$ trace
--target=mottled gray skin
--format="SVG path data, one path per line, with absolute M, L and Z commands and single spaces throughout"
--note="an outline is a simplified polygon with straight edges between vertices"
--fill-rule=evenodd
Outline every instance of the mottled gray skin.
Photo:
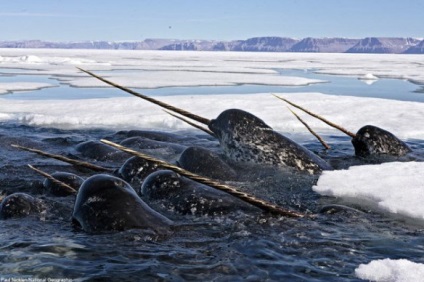
M 207 177 L 214 179 L 225 180 L 234 180 L 237 178 L 237 174 L 228 164 L 223 161 L 219 155 L 209 150 L 202 147 L 188 147 L 181 155 L 177 162 L 179 166 L 191 172 Z
M 146 229 L 150 229 L 160 234 L 166 234 L 173 223 L 167 218 L 154 210 L 141 200 L 129 184 L 119 178 L 103 174 L 99 174 L 89 178 L 83 183 L 78 192 L 74 207 L 72 218 L 73 222 L 78 225 L 85 231 L 91 233 L 95 233 L 103 231 L 118 231 L 136 228 Z
M 180 145 L 176 144 L 167 142 L 152 140 L 141 137 L 130 137 L 120 142 L 121 145 L 138 150 L 139 149 L 143 150 L 144 149 L 165 149 L 174 154 L 180 153 L 187 147 Z
M 375 126 L 370 125 L 366 125 L 360 129 L 356 134 L 356 136 L 352 139 L 352 143 L 355 149 L 355 156 L 365 157 L 377 155 L 403 156 L 412 151 L 403 141 L 399 140 L 396 136 L 389 132 Z
M 140 188 L 142 183 L 147 176 L 157 170 L 161 168 L 155 163 L 135 156 L 130 158 L 121 166 L 117 172 L 118 177 L 119 177 L 132 184 L 136 191 L 139 193 Z
M 54 177 L 54 178 L 70 186 L 76 190 L 78 190 L 82 183 L 83 183 L 84 179 L 81 177 L 72 173 L 62 172 L 56 172 L 50 175 Z M 62 197 L 70 195 L 75 195 L 62 187 L 51 180 L 47 178 L 46 178 L 43 183 L 44 188 L 52 195 L 55 196 Z
M 79 144 L 74 148 L 83 156 L 98 161 L 122 161 L 128 158 L 130 155 L 115 148 L 111 146 L 105 144 L 98 141 L 87 141 Z
M 245 162 L 270 165 L 284 167 L 290 167 L 313 174 L 332 168 L 322 159 L 307 149 L 288 138 L 276 132 L 262 120 L 255 116 L 242 110 L 236 109 L 230 109 L 221 113 L 216 119 L 212 120 L 209 126 L 210 130 L 214 132 L 218 139 L 225 153 L 230 159 L 240 162 Z
M 142 137 L 146 139 L 173 143 L 179 143 L 184 141 L 195 140 L 196 138 L 188 136 L 183 136 L 173 133 L 163 132 L 157 131 L 135 130 L 132 130 L 128 131 L 121 131 L 116 133 L 113 137 L 114 138 L 121 138 L 123 137 L 124 139 L 132 137 Z
M 31 214 L 36 214 L 42 212 L 45 208 L 42 201 L 35 198 L 27 194 L 23 193 L 14 193 L 4 198 L 0 205 L 0 219 L 7 219 L 27 216 Z
M 167 208 L 182 214 L 205 215 L 221 215 L 239 211 L 252 212 L 259 212 L 259 209 L 227 193 L 199 183 L 181 176 L 173 171 L 166 170 L 162 170 L 153 173 L 147 177 L 143 183 L 142 188 L 143 198 L 150 201 L 158 201 Z

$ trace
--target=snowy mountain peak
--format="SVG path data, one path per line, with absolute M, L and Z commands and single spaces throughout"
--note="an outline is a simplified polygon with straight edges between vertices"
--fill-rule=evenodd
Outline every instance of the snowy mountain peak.
M 305 52 L 350 53 L 395 53 L 418 54 L 424 54 L 424 40 L 415 38 L 377 37 L 369 37 L 361 39 L 337 38 L 318 38 L 308 37 L 300 40 L 292 38 L 272 36 L 265 37 L 255 37 L 244 40 L 223 41 L 211 40 L 189 40 L 167 39 L 146 39 L 142 41 L 97 41 L 53 42 L 37 40 L 13 41 L 0 41 L 0 48 L 49 48 L 72 49 L 102 49 L 143 50 L 186 50 L 209 51 L 239 51 L 262 52 Z
M 373 37 L 369 37 L 361 40 L 354 46 L 346 51 L 349 53 L 403 53 L 409 48 L 418 44 L 419 40 L 412 38 L 397 38 L 379 37 L 381 38 Z

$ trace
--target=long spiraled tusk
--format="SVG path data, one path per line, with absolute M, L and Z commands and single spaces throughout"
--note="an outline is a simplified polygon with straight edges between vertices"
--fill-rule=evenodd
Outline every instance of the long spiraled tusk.
M 14 144 L 11 144 L 12 147 L 31 152 L 36 153 L 43 156 L 56 159 L 74 165 L 82 167 L 88 168 L 94 171 L 110 172 L 114 171 L 111 169 L 99 166 L 86 162 L 76 160 L 72 159 L 59 155 L 49 153 L 36 149 L 26 147 Z
M 306 122 L 302 119 L 292 110 L 288 107 L 288 108 L 295 117 L 307 128 L 312 135 L 314 135 L 327 150 L 331 149 L 331 148 L 322 138 L 322 137 L 317 134 Z
M 194 114 L 184 110 L 165 103 L 145 95 L 132 90 L 126 87 L 117 84 L 113 82 L 99 76 L 89 71 L 77 67 L 79 70 L 90 75 L 91 76 L 100 80 L 114 87 L 122 90 L 137 97 L 141 98 L 148 101 L 161 107 L 182 115 L 189 118 L 197 121 L 206 125 L 210 125 L 210 120 Z
M 289 210 L 283 208 L 266 201 L 259 199 L 252 195 L 239 191 L 235 188 L 231 186 L 222 184 L 205 177 L 203 177 L 166 162 L 152 157 L 125 147 L 107 140 L 102 139 L 101 142 L 133 155 L 158 164 L 159 165 L 164 168 L 169 169 L 186 177 L 219 190 L 226 192 L 240 199 L 265 211 L 282 216 L 298 218 L 307 216 L 304 214 Z
M 47 178 L 64 189 L 73 194 L 75 194 L 78 192 L 74 188 L 63 182 L 57 179 L 51 175 L 41 170 L 36 168 L 29 164 L 27 166 L 39 174 Z
M 208 129 L 198 125 L 194 123 L 187 119 L 172 113 L 172 112 L 165 110 L 164 110 L 165 112 L 174 117 L 181 120 L 182 121 L 196 128 L 201 130 L 210 135 L 213 137 L 216 137 L 214 133 Z
M 291 102 L 286 99 L 273 94 L 273 96 L 279 99 L 284 101 L 289 104 L 293 106 L 318 119 L 322 121 L 332 127 L 337 129 L 341 131 L 347 135 L 353 138 L 357 137 L 355 136 L 357 135 L 353 133 L 338 125 L 333 123 L 322 117 L 314 113 L 313 113 L 306 109 L 298 105 Z

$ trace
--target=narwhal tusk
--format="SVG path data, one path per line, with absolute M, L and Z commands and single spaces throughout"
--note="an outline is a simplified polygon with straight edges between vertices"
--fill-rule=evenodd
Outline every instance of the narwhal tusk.
M 289 104 L 293 106 L 318 119 L 322 121 L 332 127 L 337 129 L 341 131 L 347 135 L 353 138 L 357 137 L 355 136 L 357 135 L 353 133 L 338 125 L 333 123 L 322 117 L 314 113 L 313 113 L 306 109 L 298 105 L 291 102 L 286 99 L 273 94 L 273 96 L 274 96 L 279 99 L 284 101 Z
M 27 166 L 39 174 L 47 178 L 72 194 L 76 194 L 77 192 L 74 188 L 63 182 L 55 178 L 51 175 L 41 170 L 36 168 L 29 164 Z
M 221 184 L 208 178 L 197 175 L 181 168 L 163 161 L 133 150 L 112 142 L 107 140 L 101 140 L 101 142 L 133 155 L 158 164 L 159 165 L 164 168 L 169 169 L 186 177 L 219 190 L 226 192 L 238 198 L 263 210 L 271 213 L 283 216 L 290 217 L 300 218 L 306 216 L 304 214 L 289 210 L 283 208 L 263 200 L 259 199 L 252 195 L 239 191 L 235 188 L 228 185 Z
M 210 125 L 210 120 L 194 114 L 184 110 L 165 103 L 145 95 L 132 90 L 126 87 L 117 84 L 113 82 L 99 76 L 91 72 L 77 67 L 79 70 L 90 75 L 91 76 L 100 80 L 114 87 L 122 90 L 137 97 L 141 98 L 148 101 L 161 107 L 189 118 L 197 121 L 206 125 Z
M 215 134 L 211 131 L 208 129 L 198 125 L 194 123 L 187 119 L 172 113 L 172 112 L 165 110 L 164 110 L 165 112 L 174 117 L 181 120 L 190 125 L 196 128 L 201 130 L 210 135 L 213 137 L 215 137 Z
M 89 163 L 72 159 L 59 155 L 48 153 L 41 150 L 26 147 L 14 144 L 11 144 L 12 147 L 31 152 L 36 153 L 43 156 L 56 159 L 76 166 L 85 167 L 90 169 L 94 171 L 111 172 L 114 170 L 112 169 L 106 168 Z
M 322 137 L 317 134 L 306 122 L 302 119 L 292 110 L 288 107 L 288 108 L 295 117 L 305 126 L 312 135 L 314 135 L 327 150 L 331 149 L 331 148 L 322 138 Z

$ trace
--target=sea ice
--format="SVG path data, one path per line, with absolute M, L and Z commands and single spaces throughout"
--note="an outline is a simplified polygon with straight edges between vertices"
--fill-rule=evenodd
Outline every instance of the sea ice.
M 376 165 L 369 165 L 355 166 L 351 167 L 347 170 L 324 171 L 313 190 L 321 194 L 336 197 L 341 197 L 356 203 L 370 205 L 377 209 L 422 221 L 424 220 L 424 207 L 422 204 L 424 201 L 424 176 L 422 172 L 424 169 L 424 162 L 393 162 Z
M 91 70 L 100 70 L 165 71 L 186 73 L 189 78 L 184 78 L 186 86 L 189 81 L 191 86 L 204 85 L 225 85 L 237 83 L 237 81 L 263 84 L 268 83 L 279 85 L 289 85 L 291 77 L 275 76 L 277 70 L 301 69 L 312 70 L 322 73 L 363 77 L 370 73 L 379 78 L 398 78 L 424 84 L 424 75 L 421 69 L 422 55 L 368 54 L 285 53 L 211 52 L 181 51 L 183 52 L 162 51 L 122 50 L 71 50 L 49 49 L 1 49 L 0 67 L 9 68 L 18 68 L 30 74 L 40 73 L 57 75 L 63 78 L 66 73 L 68 83 L 75 85 L 98 87 L 99 82 L 91 79 L 87 82 L 81 79 L 81 74 L 75 67 L 76 65 Z M 147 82 L 142 71 L 131 80 L 121 77 L 115 73 L 111 73 L 110 79 L 116 79 L 132 87 L 143 87 Z M 157 83 L 149 82 L 148 87 L 162 87 L 169 77 L 158 77 L 153 80 Z M 320 81 L 294 78 L 294 85 L 315 83 Z M 203 76 L 212 76 L 208 84 L 204 84 Z M 239 74 L 246 74 L 247 78 L 240 77 Z M 203 79 L 196 82 L 199 77 Z M 193 78 L 189 79 L 192 74 Z
M 123 98 L 67 100 L 35 100 L 30 102 L 23 100 L 0 99 L 0 113 L 7 114 L 10 121 L 16 121 L 35 126 L 52 126 L 60 128 L 86 128 L 95 127 L 123 129 L 138 129 L 136 128 L 167 130 L 175 130 L 186 129 L 191 127 L 163 112 L 159 107 L 123 92 Z M 412 125 L 411 120 L 416 124 L 424 124 L 424 108 L 421 102 L 407 102 L 370 98 L 327 95 L 316 93 L 277 94 L 322 115 L 328 119 L 343 126 L 349 130 L 355 132 L 368 123 L 386 129 L 402 139 L 424 139 L 424 128 Z M 237 108 L 246 110 L 258 116 L 277 131 L 290 135 L 305 135 L 312 140 L 314 138 L 305 128 L 290 112 L 283 101 L 277 99 L 268 93 L 243 95 L 186 95 L 157 97 L 157 99 L 200 115 L 210 119 L 215 118 L 223 111 L 230 108 Z M 343 134 L 320 121 L 298 112 L 313 129 L 320 134 L 327 135 L 339 135 Z
M 355 273 L 358 278 L 370 281 L 381 282 L 408 282 L 412 281 L 417 282 L 424 281 L 424 264 L 419 263 L 415 263 L 411 261 L 404 259 L 393 260 L 391 259 L 383 259 L 379 260 L 374 260 L 367 264 L 363 264 L 359 265 L 359 267 L 355 269 Z
M 17 91 L 28 91 L 35 90 L 52 87 L 55 87 L 55 85 L 46 83 L 30 82 L 1 82 L 0 85 L 0 94 L 4 94 Z
M 374 75 L 370 73 L 369 73 L 367 74 L 366 74 L 362 76 L 358 77 L 358 79 L 362 81 L 368 85 L 371 85 L 378 81 L 378 77 L 377 77 Z
M 377 77 L 371 73 L 368 73 L 364 75 L 359 77 L 359 79 L 364 80 L 378 80 L 378 77 Z

